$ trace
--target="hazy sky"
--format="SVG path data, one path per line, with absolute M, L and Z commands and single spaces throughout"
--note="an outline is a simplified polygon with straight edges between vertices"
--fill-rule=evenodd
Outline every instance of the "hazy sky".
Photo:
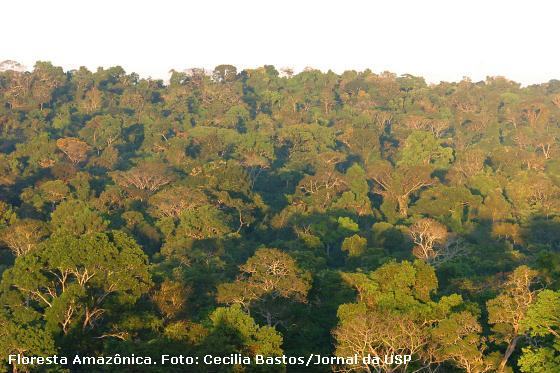
M 349 69 L 369 68 L 376 72 L 387 70 L 400 74 L 407 73 L 425 76 L 428 81 L 455 80 L 468 76 L 475 80 L 483 79 L 488 75 L 502 75 L 526 84 L 541 82 L 560 77 L 560 5 L 551 0 L 514 1 L 485 0 L 455 1 L 451 0 L 333 1 L 320 0 L 186 1 L 62 0 L 42 1 L 4 0 L 1 5 L 0 38 L 0 60 L 15 59 L 31 67 L 36 60 L 47 60 L 67 68 L 122 65 L 127 71 L 164 79 L 171 68 L 180 70 L 190 67 L 211 67 L 224 62 L 247 68 L 270 63 L 278 67 L 288 66 L 300 69 L 307 66 L 340 72 Z

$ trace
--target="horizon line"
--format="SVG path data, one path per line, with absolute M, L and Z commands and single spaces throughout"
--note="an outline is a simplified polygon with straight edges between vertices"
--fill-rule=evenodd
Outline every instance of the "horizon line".
M 337 75 L 342 75 L 347 72 L 353 72 L 362 73 L 369 70 L 374 74 L 379 75 L 385 73 L 393 74 L 400 78 L 408 75 L 424 79 L 427 85 L 434 86 L 445 83 L 459 83 L 463 81 L 470 81 L 473 83 L 478 83 L 485 82 L 492 78 L 501 78 L 513 83 L 519 84 L 521 88 L 544 85 L 554 81 L 560 80 L 560 78 L 550 78 L 545 81 L 527 83 L 513 79 L 501 74 L 488 74 L 483 78 L 474 78 L 466 74 L 459 79 L 431 79 L 422 74 L 406 72 L 402 73 L 387 69 L 381 69 L 377 71 L 372 67 L 354 68 L 350 67 L 342 69 L 316 67 L 312 65 L 300 66 L 291 66 L 288 64 L 281 64 L 267 63 L 258 65 L 226 63 L 219 63 L 212 66 L 210 64 L 190 66 L 183 68 L 170 67 L 157 72 L 150 73 L 145 71 L 129 68 L 124 64 L 98 64 L 89 66 L 86 64 L 58 64 L 47 59 L 37 59 L 32 63 L 33 67 L 31 69 L 29 63 L 22 63 L 15 59 L 8 58 L 0 60 L 0 66 L 5 63 L 14 63 L 20 65 L 25 70 L 5 69 L 0 68 L 0 72 L 9 71 L 32 72 L 36 63 L 41 62 L 51 63 L 54 67 L 61 67 L 65 73 L 85 68 L 93 73 L 100 69 L 107 69 L 116 67 L 120 67 L 128 74 L 137 74 L 140 79 L 149 80 L 160 80 L 168 84 L 172 71 L 186 73 L 190 70 L 199 69 L 203 70 L 206 75 L 211 75 L 215 68 L 222 65 L 230 65 L 235 67 L 239 72 L 258 69 L 267 66 L 273 66 L 282 76 L 282 71 L 289 69 L 293 71 L 292 77 L 306 71 L 319 71 L 324 74 L 331 72 Z M 284 79 L 291 76 L 283 75 Z

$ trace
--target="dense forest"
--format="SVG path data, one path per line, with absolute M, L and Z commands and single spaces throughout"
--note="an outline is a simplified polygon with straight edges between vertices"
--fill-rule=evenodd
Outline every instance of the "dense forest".
M 297 366 L 119 366 L 122 372 L 224 371 L 463 372 L 560 372 L 560 80 L 526 87 L 501 77 L 488 77 L 486 81 L 428 84 L 419 76 L 350 71 L 338 74 L 308 68 L 298 74 L 268 66 L 240 71 L 231 65 L 219 65 L 211 72 L 198 69 L 172 73 L 169 82 L 142 78 L 119 67 L 65 71 L 47 62 L 37 62 L 32 72 L 8 70 L 0 73 L 0 338 L 1 369 L 17 371 L 116 371 L 103 367 L 33 367 L 9 364 L 6 356 L 97 355 L 201 355 L 331 356 L 412 354 L 409 364 Z

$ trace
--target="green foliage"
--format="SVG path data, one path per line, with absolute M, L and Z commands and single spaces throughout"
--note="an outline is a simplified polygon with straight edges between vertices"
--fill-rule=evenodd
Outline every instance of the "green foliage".
M 232 283 L 222 284 L 218 289 L 218 300 L 223 303 L 248 305 L 252 302 L 264 297 L 278 298 L 276 297 L 289 298 L 305 303 L 310 286 L 309 281 L 309 273 L 299 269 L 294 259 L 287 254 L 275 249 L 269 249 L 263 248 L 256 251 L 255 255 L 248 259 L 246 263 L 240 267 L 242 273 L 245 277 L 239 278 L 236 282 Z
M 526 317 L 522 320 L 521 329 L 527 332 L 533 337 L 539 337 L 545 340 L 538 346 L 531 346 L 523 348 L 523 353 L 519 361 L 519 365 L 522 372 L 552 372 L 560 370 L 560 339 L 559 335 L 560 327 L 560 293 L 549 290 L 544 290 L 538 294 L 537 299 L 529 308 L 527 311 Z
M 442 141 L 437 139 L 435 136 L 428 132 L 419 131 L 415 131 L 407 137 L 399 158 L 398 163 L 400 165 L 412 166 L 426 164 L 432 165 L 436 169 L 447 169 L 453 160 L 453 149 L 449 147 L 444 147 L 441 145 Z
M 527 311 L 526 317 L 522 320 L 521 329 L 526 331 L 530 331 L 531 335 L 536 336 L 544 336 L 548 334 L 558 334 L 557 330 L 560 328 L 560 293 L 549 290 L 544 290 L 537 295 L 537 299 L 534 304 L 531 305 Z
M 363 238 L 358 235 L 353 235 L 353 236 L 345 238 L 342 244 L 342 250 L 347 252 L 351 256 L 358 256 L 362 254 L 366 249 L 367 243 L 367 239 Z
M 557 289 L 560 283 L 560 101 L 558 81 L 525 87 L 501 77 L 426 85 L 423 77 L 366 71 L 325 72 L 309 68 L 297 74 L 269 66 L 240 70 L 231 65 L 218 65 L 210 75 L 205 70 L 172 71 L 169 83 L 127 73 L 120 67 L 65 71 L 47 62 L 37 62 L 32 72 L 2 71 L 0 77 L 0 353 L 105 355 L 115 353 L 139 355 L 233 353 L 352 355 L 358 345 L 380 354 L 409 352 L 414 357 L 407 367 L 374 368 L 395 371 L 556 371 L 558 363 Z M 439 262 L 411 262 L 436 229 L 446 237 L 436 239 Z M 234 366 L 233 371 L 267 370 L 271 367 Z M 372 370 L 371 365 L 336 369 Z M 24 369 L 4 364 L 3 370 Z M 158 371 L 173 371 L 176 367 L 161 367 Z
M 209 206 L 203 206 L 199 209 L 194 211 L 192 210 L 187 210 L 181 214 L 179 224 L 177 228 L 176 234 L 182 236 L 190 237 L 196 239 L 203 239 L 207 238 L 220 237 L 227 233 L 231 232 L 231 228 L 228 227 L 227 222 L 228 218 L 217 209 Z
M 31 322 L 27 322 L 11 318 L 4 311 L 0 315 L 0 324 L 2 328 L 0 332 L 0 353 L 3 358 L 0 362 L 0 367 L 3 367 L 7 372 L 8 368 L 6 357 L 12 354 L 26 354 L 26 356 L 51 356 L 56 353 L 56 349 L 55 342 L 51 334 L 41 326 L 39 322 L 35 321 Z M 18 368 L 25 369 L 25 366 L 14 365 Z
M 224 341 L 212 341 L 208 347 L 212 349 L 220 345 L 224 350 L 228 350 L 230 345 L 231 346 L 231 352 L 242 352 L 252 354 L 261 354 L 267 356 L 277 356 L 282 354 L 282 337 L 274 328 L 267 326 L 258 326 L 252 318 L 243 311 L 239 305 L 234 305 L 230 307 L 218 307 L 210 316 L 210 320 L 212 321 L 211 338 L 219 339 L 224 338 Z M 233 333 L 240 339 L 237 341 L 231 339 Z M 237 346 L 231 344 L 233 343 L 241 343 Z
M 102 219 L 100 215 L 89 207 L 87 204 L 80 200 L 69 200 L 60 204 L 51 215 L 51 224 L 53 231 L 63 234 L 72 234 L 77 236 L 97 232 L 103 232 L 107 227 L 108 223 Z
M 390 262 L 368 274 L 358 273 L 345 273 L 342 277 L 358 291 L 357 302 L 341 305 L 338 310 L 339 323 L 334 332 L 337 344 L 336 353 L 346 357 L 357 353 L 360 358 L 357 364 L 351 365 L 354 369 L 367 369 L 368 365 L 360 360 L 369 351 L 374 351 L 378 354 L 385 354 L 395 350 L 405 351 L 413 356 L 413 363 L 422 366 L 430 366 L 433 358 L 451 361 L 460 366 L 477 364 L 481 367 L 485 366 L 482 350 L 483 339 L 480 335 L 481 327 L 473 315 L 465 311 L 457 313 L 453 311 L 464 304 L 461 296 L 454 294 L 442 297 L 438 302 L 431 299 L 437 287 L 437 281 L 433 268 L 422 262 Z M 382 366 L 384 370 L 394 369 L 393 363 L 385 362 Z M 450 347 L 448 340 L 453 341 Z
M 49 330 L 67 335 L 75 329 L 84 332 L 104 327 L 99 325 L 105 313 L 111 315 L 105 307 L 116 307 L 120 304 L 134 304 L 142 294 L 147 292 L 151 284 L 146 257 L 140 248 L 132 239 L 122 232 L 116 231 L 109 233 L 94 233 L 77 237 L 70 235 L 57 235 L 44 242 L 39 249 L 17 259 L 13 267 L 3 273 L 2 286 L 4 291 L 17 295 L 8 305 L 14 310 L 31 301 L 40 312 L 44 312 L 44 319 Z

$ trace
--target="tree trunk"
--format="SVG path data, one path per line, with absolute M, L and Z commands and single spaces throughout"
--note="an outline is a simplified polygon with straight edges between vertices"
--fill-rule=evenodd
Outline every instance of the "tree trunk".
M 516 336 L 510 343 L 507 348 L 505 353 L 500 363 L 498 370 L 499 373 L 503 373 L 508 360 L 515 349 L 518 341 L 519 341 L 520 337 L 521 336 Z
M 408 216 L 408 197 L 406 196 L 400 196 L 402 197 L 398 197 L 397 199 L 399 210 L 400 215 L 405 218 Z

